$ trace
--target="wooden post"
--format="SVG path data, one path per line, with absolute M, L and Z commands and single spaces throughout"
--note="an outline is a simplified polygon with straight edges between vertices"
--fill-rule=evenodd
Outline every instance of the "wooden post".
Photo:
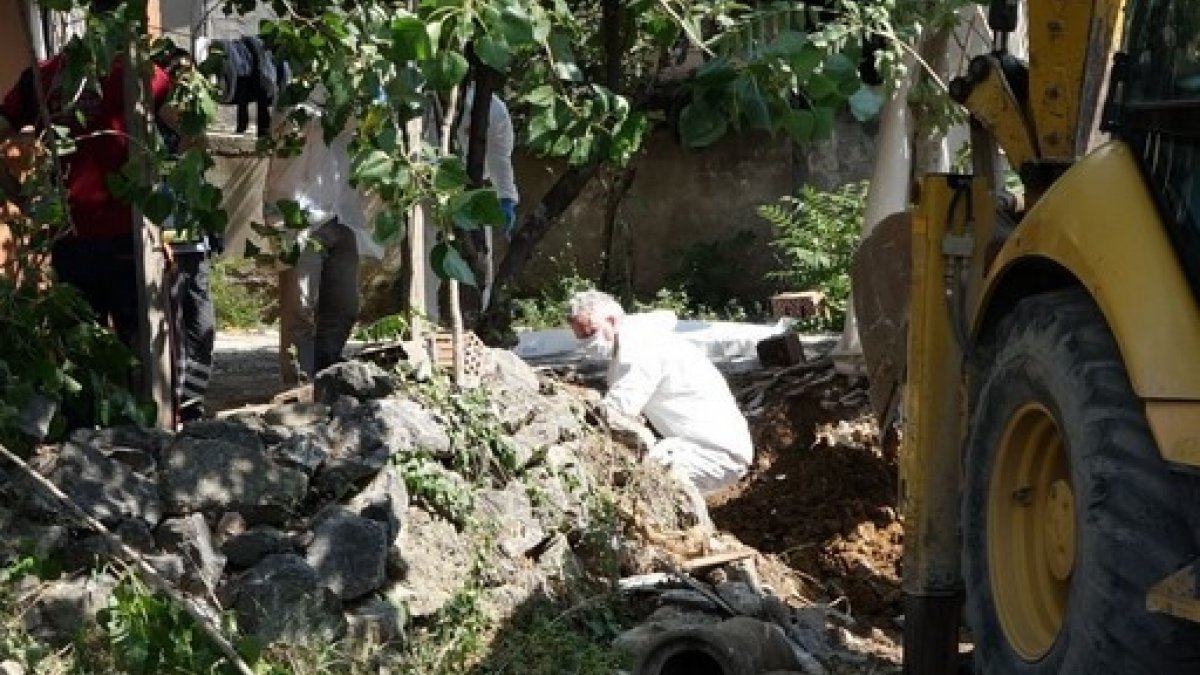
M 137 355 L 141 368 L 141 394 L 156 404 L 155 426 L 162 429 L 174 429 L 174 414 L 168 322 L 168 297 L 163 255 L 164 243 L 157 227 L 145 221 L 141 209 L 135 204 L 131 206 L 139 293 L 140 316 Z M 129 37 L 128 47 L 122 58 L 124 111 L 126 124 L 128 155 L 137 168 L 137 178 L 145 184 L 151 181 L 147 143 L 152 116 L 152 105 L 148 104 L 150 92 L 146 77 L 139 68 L 143 61 L 139 36 L 135 33 L 145 25 L 144 13 Z
M 424 319 L 436 316 L 436 295 L 431 309 L 427 296 L 427 269 L 428 259 L 426 239 L 426 222 L 424 205 L 418 203 L 409 208 L 407 233 L 409 252 L 407 270 L 403 272 L 409 278 L 407 304 L 410 309 L 410 323 L 411 339 L 418 342 L 422 340 L 423 327 L 421 324 Z M 425 133 L 425 125 L 424 116 L 419 116 L 407 122 L 406 135 L 409 142 L 405 152 L 412 152 L 412 148 L 420 149 Z
M 464 327 L 461 306 L 461 293 L 458 280 L 452 278 L 448 280 L 449 300 L 449 310 L 451 314 L 451 328 L 453 355 L 453 367 L 452 376 L 455 383 L 461 385 L 465 376 Z M 462 94 L 457 86 L 451 93 L 451 104 L 442 123 L 441 152 L 443 156 L 449 155 L 453 122 L 458 113 L 458 104 Z M 452 225 L 446 228 L 445 241 L 449 246 L 454 246 L 454 229 Z

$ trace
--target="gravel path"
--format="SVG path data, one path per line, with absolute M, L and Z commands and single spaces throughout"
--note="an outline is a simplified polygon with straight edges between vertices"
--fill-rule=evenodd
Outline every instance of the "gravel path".
M 246 405 L 269 402 L 274 395 L 285 389 L 280 379 L 278 363 L 278 331 L 269 329 L 257 331 L 222 331 L 218 333 L 214 354 L 214 366 L 206 403 L 209 414 Z

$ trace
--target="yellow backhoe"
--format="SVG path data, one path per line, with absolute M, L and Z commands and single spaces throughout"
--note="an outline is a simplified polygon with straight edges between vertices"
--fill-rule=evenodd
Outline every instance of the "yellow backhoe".
M 891 397 L 887 381 L 871 383 L 885 415 L 902 400 L 901 503 L 905 520 L 905 673 L 939 675 L 957 672 L 961 617 L 974 643 L 974 670 L 980 675 L 1183 675 L 1200 672 L 1200 160 L 1200 0 L 1028 0 L 1029 59 L 1026 64 L 1003 48 L 1018 21 L 1015 3 L 996 0 L 988 11 L 995 51 L 974 58 L 966 75 L 953 82 L 950 94 L 970 112 L 972 175 L 928 175 L 919 180 L 910 214 L 889 220 L 863 243 L 855 277 L 869 277 L 875 260 L 911 247 L 906 354 L 863 331 L 864 352 L 873 373 L 902 373 Z M 879 302 L 870 288 L 855 288 L 856 309 L 866 325 Z M 1004 165 L 1019 175 L 1024 199 L 1005 198 Z M 887 231 L 907 238 L 900 247 Z M 1099 145 L 1097 127 L 1110 136 Z

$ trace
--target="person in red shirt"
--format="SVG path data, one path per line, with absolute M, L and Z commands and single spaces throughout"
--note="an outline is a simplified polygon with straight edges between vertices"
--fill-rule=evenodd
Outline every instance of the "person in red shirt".
M 121 59 L 100 83 L 99 91 L 89 88 L 76 92 L 66 90 L 66 58 L 61 53 L 37 65 L 51 124 L 65 126 L 76 141 L 75 151 L 60 158 L 61 170 L 67 194 L 69 225 L 56 235 L 51 251 L 51 265 L 58 280 L 76 287 L 103 322 L 109 324 L 127 346 L 136 344 L 139 310 L 131 206 L 115 197 L 107 186 L 108 175 L 121 170 L 128 158 Z M 27 68 L 0 104 L 0 140 L 30 126 L 40 131 L 45 127 L 32 68 Z M 165 102 L 171 84 L 165 72 L 154 65 L 150 88 L 156 109 Z

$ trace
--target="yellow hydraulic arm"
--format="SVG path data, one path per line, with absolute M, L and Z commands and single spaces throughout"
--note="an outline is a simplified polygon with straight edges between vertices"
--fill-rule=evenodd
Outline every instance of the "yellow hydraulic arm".
M 1005 39 L 1000 40 L 997 51 L 973 58 L 966 76 L 953 80 L 950 95 L 961 104 L 989 131 L 1025 183 L 1030 203 L 1090 146 L 1107 68 L 1119 34 L 1120 0 L 1031 0 L 1028 5 L 1029 64 L 1024 64 L 1003 50 Z M 994 1 L 989 14 L 989 22 L 998 35 L 1005 35 L 1016 28 L 1016 4 L 1003 0 Z

